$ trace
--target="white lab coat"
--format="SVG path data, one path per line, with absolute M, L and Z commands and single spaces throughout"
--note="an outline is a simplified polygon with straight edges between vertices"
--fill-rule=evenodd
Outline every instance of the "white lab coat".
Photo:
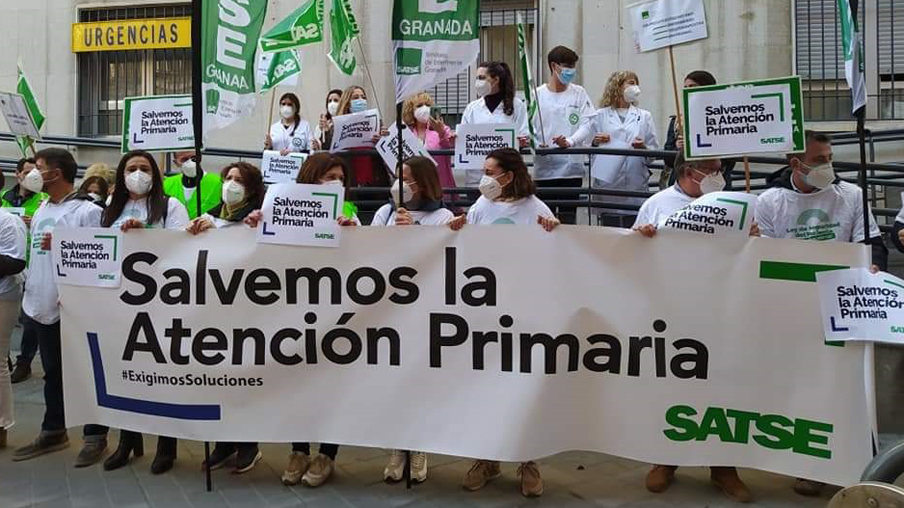
M 529 132 L 527 120 L 527 111 L 525 103 L 519 98 L 515 96 L 513 106 L 513 115 L 505 115 L 504 110 L 504 104 L 500 103 L 494 111 L 490 111 L 482 97 L 469 103 L 464 112 L 460 124 L 500 124 L 509 123 L 515 125 L 518 136 L 528 136 Z M 483 170 L 466 170 L 465 175 L 465 185 L 469 187 L 476 187 L 484 173 Z
M 291 152 L 301 152 L 310 150 L 312 134 L 310 124 L 302 118 L 296 128 L 285 127 L 281 122 L 277 122 L 272 125 L 269 132 L 272 144 L 272 149 L 276 151 L 281 151 L 286 148 Z
M 651 112 L 632 106 L 627 110 L 624 122 L 613 107 L 605 107 L 583 118 L 581 126 L 572 138 L 576 144 L 589 143 L 596 134 L 602 133 L 609 134 L 610 142 L 598 146 L 602 147 L 630 149 L 633 141 L 637 138 L 641 138 L 648 149 L 655 150 L 659 148 L 655 127 Z M 617 190 L 645 192 L 649 190 L 650 164 L 654 159 L 648 157 L 632 156 L 596 155 L 591 160 L 591 173 L 594 187 Z M 611 203 L 641 205 L 645 198 L 627 198 L 606 196 L 599 199 Z M 637 215 L 634 211 L 619 211 L 613 210 L 605 212 L 618 215 Z

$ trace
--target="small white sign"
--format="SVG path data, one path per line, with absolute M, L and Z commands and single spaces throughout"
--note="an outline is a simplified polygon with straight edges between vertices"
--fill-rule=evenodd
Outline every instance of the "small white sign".
M 872 274 L 867 268 L 854 268 L 819 272 L 816 275 L 819 291 L 822 318 L 826 341 L 861 341 L 904 344 L 904 280 L 883 272 Z
M 389 129 L 389 135 L 382 137 L 375 147 L 389 170 L 394 174 L 397 167 L 398 159 L 399 144 L 397 123 L 393 123 Z M 404 128 L 402 133 L 403 139 L 403 161 L 415 156 L 423 156 L 435 161 L 430 155 L 428 151 L 418 137 L 416 137 L 408 128 Z
M 755 217 L 757 195 L 737 192 L 714 192 L 702 196 L 664 219 L 656 227 L 660 229 L 672 229 L 700 233 L 712 236 L 730 236 L 747 237 Z
M 263 179 L 267 184 L 295 182 L 298 174 L 308 155 L 301 153 L 293 153 L 283 156 L 277 151 L 264 151 L 262 155 L 262 161 L 261 168 Z
M 192 118 L 192 100 L 190 95 L 171 95 L 167 96 L 134 97 L 125 99 L 123 121 L 122 152 L 125 153 L 132 150 L 159 151 L 172 151 L 194 148 L 194 134 Z
M 262 210 L 263 218 L 258 230 L 258 242 L 262 243 L 324 247 L 339 247 L 341 228 L 337 222 L 343 210 L 345 189 L 341 186 L 283 183 L 269 186 Z
M 375 146 L 372 138 L 380 132 L 380 118 L 378 109 L 373 109 L 361 113 L 333 116 L 333 136 L 330 151 L 335 152 L 356 148 Z
M 53 258 L 55 279 L 58 284 L 113 288 L 118 288 L 121 284 L 121 275 L 122 232 L 115 228 L 56 228 L 53 232 L 51 249 Z
M 454 167 L 455 171 L 470 170 L 481 170 L 487 155 L 494 150 L 502 148 L 517 148 L 517 128 L 512 124 L 458 124 L 456 131 L 457 136 L 455 144 Z
M 4 116 L 11 132 L 17 135 L 29 137 L 36 140 L 41 140 L 40 134 L 28 112 L 28 108 L 22 95 L 4 92 L 0 92 L 0 110 Z
M 670 46 L 707 38 L 708 34 L 703 0 L 653 0 L 636 3 L 628 7 L 633 26 L 635 41 L 640 52 L 652 51 Z

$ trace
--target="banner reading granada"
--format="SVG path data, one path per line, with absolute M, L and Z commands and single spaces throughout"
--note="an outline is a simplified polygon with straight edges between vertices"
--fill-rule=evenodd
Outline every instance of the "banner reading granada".
M 871 457 L 871 350 L 860 344 L 828 345 L 823 342 L 815 272 L 840 266 L 868 266 L 868 252 L 864 245 L 757 239 L 741 242 L 665 230 L 651 240 L 623 230 L 562 226 L 550 234 L 529 226 L 468 226 L 459 232 L 424 226 L 415 228 L 350 228 L 336 250 L 258 244 L 250 228 L 227 228 L 192 237 L 179 231 L 142 230 L 123 235 L 122 286 L 114 290 L 60 285 L 67 426 L 90 423 L 199 440 L 292 442 L 310 441 L 405 449 L 509 461 L 536 459 L 567 450 L 597 451 L 653 463 L 688 465 L 739 465 L 844 485 L 856 482 Z

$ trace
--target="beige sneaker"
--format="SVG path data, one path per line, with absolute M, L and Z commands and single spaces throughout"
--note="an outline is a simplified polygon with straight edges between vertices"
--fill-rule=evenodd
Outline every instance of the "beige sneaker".
M 393 449 L 391 453 L 389 461 L 384 470 L 384 481 L 393 482 L 397 482 L 402 480 L 404 474 L 405 458 L 405 451 Z
M 309 468 L 302 478 L 302 483 L 308 487 L 318 487 L 325 483 L 330 477 L 334 470 L 334 460 L 324 454 L 320 453 L 313 459 Z
M 423 483 L 427 478 L 427 454 L 424 452 L 418 452 L 412 451 L 410 457 L 410 473 L 412 481 L 418 483 Z
M 475 491 L 481 489 L 491 480 L 497 478 L 501 475 L 500 465 L 499 461 L 477 460 L 466 474 L 462 483 L 463 488 L 470 491 Z
M 540 497 L 543 493 L 543 484 L 537 465 L 532 461 L 521 463 L 518 469 L 518 473 L 521 477 L 521 492 L 526 497 Z
M 735 501 L 741 503 L 748 503 L 752 501 L 752 496 L 748 488 L 738 476 L 736 468 L 732 467 L 711 467 L 711 479 L 713 483 L 721 489 L 726 496 Z
M 820 495 L 825 484 L 821 482 L 800 478 L 799 477 L 796 481 L 793 489 L 797 494 L 808 497 L 816 497 Z
M 298 451 L 293 451 L 289 457 L 289 462 L 286 469 L 283 474 L 281 480 L 284 485 L 289 486 L 293 486 L 298 484 L 302 477 L 308 470 L 310 466 L 310 460 L 309 455 Z
M 677 468 L 676 466 L 662 465 L 655 465 L 648 473 L 646 477 L 646 487 L 648 491 L 655 493 L 661 493 L 666 491 L 673 482 Z

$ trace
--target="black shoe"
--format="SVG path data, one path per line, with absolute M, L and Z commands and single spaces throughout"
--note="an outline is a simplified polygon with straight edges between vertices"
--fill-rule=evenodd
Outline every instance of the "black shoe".
M 207 461 L 202 462 L 202 471 L 208 468 L 212 471 L 220 468 L 224 466 L 227 460 L 237 453 L 236 447 L 234 443 L 217 442 L 209 458 L 209 466 Z
M 143 438 L 141 434 L 129 431 L 123 430 L 120 433 L 120 439 L 118 447 L 113 454 L 104 461 L 103 466 L 104 470 L 109 471 L 121 468 L 128 464 L 131 456 L 133 455 L 137 458 L 143 456 Z
M 252 470 L 258 462 L 262 459 L 262 455 L 256 443 L 242 443 L 237 445 L 237 449 L 234 474 L 242 474 Z
M 162 474 L 172 469 L 177 456 L 177 439 L 168 437 L 162 436 L 158 438 L 157 452 L 151 467 L 151 473 L 157 475 Z
M 26 380 L 31 376 L 31 367 L 30 363 L 17 362 L 15 367 L 12 371 L 10 378 L 12 384 L 16 384 Z

